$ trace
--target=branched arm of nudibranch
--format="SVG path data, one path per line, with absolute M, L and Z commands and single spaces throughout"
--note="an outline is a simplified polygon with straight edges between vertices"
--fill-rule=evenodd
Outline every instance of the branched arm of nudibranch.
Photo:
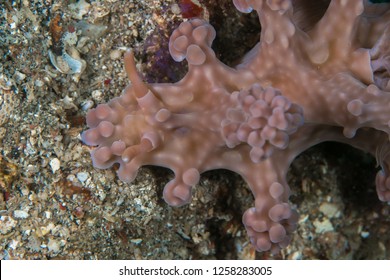
M 255 200 L 255 207 L 248 209 L 243 216 L 243 222 L 247 230 L 252 243 L 258 251 L 270 251 L 275 253 L 289 244 L 291 233 L 295 230 L 297 221 L 297 214 L 288 203 L 288 199 L 290 194 L 290 189 L 285 179 L 288 168 L 295 157 L 308 148 L 325 141 L 333 141 L 342 142 L 348 144 L 377 156 L 378 160 L 382 166 L 382 170 L 378 172 L 376 179 L 376 188 L 378 196 L 381 201 L 390 201 L 390 175 L 389 170 L 390 146 L 386 134 L 380 131 L 373 129 L 359 131 L 354 138 L 349 139 L 344 136 L 341 128 L 333 126 L 321 125 L 304 125 L 298 129 L 298 131 L 291 136 L 290 143 L 285 150 L 275 150 L 271 157 L 257 164 L 245 164 L 246 168 L 244 169 L 233 170 L 240 174 L 249 185 L 253 193 Z M 250 159 L 243 157 L 240 161 L 249 162 Z M 377 143 L 384 143 L 382 147 L 377 147 Z M 238 159 L 235 162 L 242 164 Z
M 340 54 L 340 56 L 345 56 L 350 50 L 344 48 L 352 43 L 356 35 L 356 23 L 359 16 L 363 13 L 364 9 L 363 0 L 355 0 L 351 1 L 331 1 L 324 15 L 310 33 L 315 44 L 320 47 L 318 44 L 325 43 L 329 49 L 330 43 Z
M 354 137 L 358 128 L 365 127 L 370 127 L 384 132 L 388 134 L 390 140 L 390 117 L 389 108 L 390 96 L 390 92 L 385 92 L 381 90 L 373 84 L 369 86 L 368 85 L 366 93 L 357 98 L 350 101 L 347 105 L 347 109 L 350 114 L 354 116 L 354 118 L 349 124 L 345 125 L 345 136 L 349 138 Z
M 258 251 L 271 251 L 275 253 L 289 244 L 291 238 L 291 234 L 296 228 L 298 217 L 296 211 L 292 209 L 288 202 L 290 194 L 290 190 L 285 179 L 287 168 L 283 162 L 277 162 L 269 160 L 265 160 L 260 164 L 247 167 L 244 174 L 241 174 L 251 189 L 255 199 L 255 207 L 247 209 L 243 216 L 243 222 L 247 230 L 250 239 L 252 243 Z
M 163 195 L 164 199 L 169 205 L 174 206 L 181 206 L 190 202 L 192 193 L 192 187 L 196 185 L 199 182 L 200 174 L 197 168 L 191 168 L 180 174 L 182 176 L 177 176 L 167 184 L 164 188 Z
M 177 84 L 190 86 L 196 88 L 200 83 L 208 87 L 210 92 L 218 88 L 224 88 L 230 91 L 240 89 L 246 85 L 255 82 L 254 75 L 248 70 L 238 71 L 225 65 L 217 59 L 214 52 L 211 47 L 213 41 L 215 37 L 215 30 L 210 24 L 203 20 L 198 19 L 194 19 L 182 23 L 171 35 L 169 43 L 169 50 L 172 57 L 175 61 L 181 61 L 185 59 L 188 63 L 189 73 Z
M 358 29 L 357 25 L 364 10 L 363 0 L 358 0 L 354 1 L 331 1 L 328 8 L 323 16 L 313 29 L 308 32 L 310 40 L 304 40 L 303 47 L 306 51 L 312 63 L 316 65 L 321 65 L 325 74 L 336 71 L 340 72 L 351 71 L 357 78 L 366 83 L 373 83 L 373 77 L 370 65 L 370 57 L 368 49 L 358 47 L 355 43 Z
M 173 59 L 176 61 L 181 61 L 186 59 L 190 67 L 193 66 L 198 66 L 205 63 L 209 63 L 215 59 L 214 51 L 211 49 L 211 45 L 216 36 L 215 29 L 210 25 L 204 21 L 199 19 L 195 19 L 193 20 L 184 22 L 171 34 L 169 45 L 169 50 Z
M 358 23 L 358 27 L 356 32 L 357 37 L 357 41 L 362 47 L 367 48 L 371 48 L 377 41 L 382 35 L 387 26 L 390 21 L 390 3 L 373 3 L 369 0 L 364 0 L 364 11 L 360 18 Z
M 234 170 L 240 174 L 249 185 L 255 198 L 255 207 L 249 209 L 244 213 L 243 222 L 246 228 L 251 241 L 257 251 L 269 251 L 276 253 L 287 246 L 291 239 L 292 232 L 296 229 L 298 218 L 297 212 L 292 208 L 288 202 L 290 194 L 290 189 L 286 181 L 286 175 L 289 167 L 294 158 L 304 150 L 311 146 L 323 141 L 323 135 L 331 135 L 335 138 L 343 138 L 341 130 L 334 127 L 330 127 L 330 134 L 327 134 L 325 128 L 312 125 L 305 125 L 297 129 L 297 133 L 292 134 L 289 145 L 283 150 L 275 150 L 271 157 L 256 164 L 245 164 L 246 169 Z M 242 161 L 250 161 L 249 159 L 243 158 Z
M 254 48 L 249 54 L 249 57 L 244 60 L 252 60 L 253 65 L 253 70 L 261 70 L 265 65 L 266 60 L 264 57 L 275 55 L 277 55 L 282 52 L 288 53 L 288 49 L 292 46 L 292 39 L 296 34 L 297 29 L 294 24 L 292 18 L 292 4 L 290 0 L 281 0 L 277 1 L 269 0 L 237 0 L 233 2 L 238 10 L 242 12 L 249 12 L 255 9 L 258 14 L 261 25 L 261 43 Z M 260 59 L 255 59 L 259 52 L 265 52 Z M 270 50 L 264 51 L 268 46 L 270 46 Z M 281 64 L 286 61 L 280 60 Z M 274 57 L 276 61 L 279 57 Z
M 295 35 L 296 31 L 296 27 L 292 19 L 293 13 L 292 4 L 290 0 L 283 0 L 279 1 L 269 0 L 267 1 L 258 1 L 261 2 L 265 2 L 261 5 L 258 3 L 254 6 L 259 16 L 260 21 L 262 29 L 261 34 L 261 42 L 268 44 L 272 44 L 272 46 L 277 48 L 280 47 L 285 50 L 291 47 L 291 38 Z
M 161 146 L 162 136 L 159 131 L 154 128 L 151 117 L 164 107 L 163 103 L 141 79 L 136 69 L 134 58 L 132 51 L 128 51 L 125 55 L 125 68 L 129 78 L 132 82 L 132 86 L 126 88 L 123 95 L 110 101 L 106 104 L 101 104 L 87 114 L 87 124 L 90 128 L 82 134 L 82 139 L 86 144 L 99 147 L 92 150 L 91 154 L 94 166 L 98 168 L 107 168 L 116 163 L 120 165 L 118 172 L 119 178 L 128 182 L 132 181 L 136 176 L 138 170 L 148 159 L 150 152 Z

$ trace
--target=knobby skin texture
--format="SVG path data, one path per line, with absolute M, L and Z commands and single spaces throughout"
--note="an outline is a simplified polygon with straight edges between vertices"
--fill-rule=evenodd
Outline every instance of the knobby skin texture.
M 138 169 L 144 165 L 162 166 L 174 170 L 175 178 L 166 185 L 163 193 L 165 201 L 172 206 L 180 206 L 190 202 L 192 189 L 198 183 L 201 172 L 223 168 L 239 173 L 249 185 L 255 198 L 255 205 L 244 213 L 243 222 L 253 246 L 259 251 L 277 252 L 287 246 L 296 227 L 298 215 L 289 204 L 290 189 L 285 179 L 288 168 L 295 157 L 312 146 L 325 141 L 336 141 L 348 144 L 375 155 L 381 168 L 376 177 L 376 188 L 379 200 L 390 201 L 389 144 L 390 122 L 390 10 L 387 4 L 374 4 L 361 0 L 332 0 L 323 17 L 313 23 L 297 17 L 301 1 L 277 0 L 232 0 L 238 11 L 246 13 L 254 10 L 258 13 L 261 25 L 261 40 L 235 68 L 228 67 L 217 59 L 211 47 L 215 34 L 214 28 L 200 18 L 184 22 L 171 35 L 169 46 L 174 61 L 188 61 L 188 73 L 182 80 L 172 84 L 144 84 L 137 72 L 132 51 L 125 53 L 125 68 L 131 83 L 124 91 L 123 95 L 93 109 L 87 114 L 87 124 L 90 128 L 81 135 L 87 145 L 97 146 L 92 152 L 93 165 L 98 168 L 107 168 L 119 163 L 118 177 L 129 183 L 136 177 Z

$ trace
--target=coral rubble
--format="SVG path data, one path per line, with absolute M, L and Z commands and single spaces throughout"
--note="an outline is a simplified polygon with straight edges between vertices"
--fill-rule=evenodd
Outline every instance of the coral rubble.
M 299 23 L 294 9 L 305 14 L 301 1 L 277 0 L 232 0 L 238 10 L 245 13 L 254 10 L 258 13 L 262 29 L 260 42 L 244 57 L 240 64 L 232 69 L 219 61 L 211 47 L 215 34 L 215 29 L 204 20 L 194 19 L 182 23 L 171 35 L 168 49 L 175 61 L 187 60 L 189 73 L 175 84 L 145 84 L 136 71 L 133 52 L 125 53 L 125 68 L 131 83 L 124 91 L 123 95 L 93 109 L 87 114 L 87 124 L 90 128 L 81 135 L 87 145 L 97 146 L 92 152 L 93 165 L 98 168 L 107 168 L 119 163 L 118 177 L 127 182 L 133 181 L 142 165 L 156 165 L 174 170 L 175 178 L 166 185 L 163 194 L 167 204 L 179 206 L 189 203 L 193 187 L 198 183 L 201 172 L 223 168 L 239 173 L 249 185 L 255 198 L 255 205 L 244 213 L 243 222 L 253 245 L 259 251 L 278 251 L 288 245 L 297 222 L 297 213 L 288 202 L 290 190 L 285 178 L 288 168 L 295 157 L 313 145 L 326 141 L 336 141 L 346 143 L 375 155 L 381 168 L 376 179 L 377 193 L 380 200 L 390 201 L 389 145 L 390 123 L 388 108 L 390 97 L 390 10 L 388 4 L 374 4 L 361 0 L 332 0 L 319 22 L 305 22 L 302 14 Z

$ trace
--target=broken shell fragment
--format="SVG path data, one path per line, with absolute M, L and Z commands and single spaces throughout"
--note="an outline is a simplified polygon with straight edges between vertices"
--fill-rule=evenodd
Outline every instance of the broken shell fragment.
M 83 73 L 86 67 L 86 63 L 83 59 L 70 56 L 68 53 L 64 52 L 61 56 L 56 56 L 50 49 L 49 51 L 49 57 L 52 64 L 58 71 L 64 74 L 79 74 Z

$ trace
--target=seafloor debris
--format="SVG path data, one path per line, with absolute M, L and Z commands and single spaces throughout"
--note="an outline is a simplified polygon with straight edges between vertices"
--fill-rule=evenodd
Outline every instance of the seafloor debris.
M 96 24 L 91 24 L 83 20 L 81 20 L 73 24 L 69 24 L 67 28 L 64 28 L 61 23 L 61 18 L 58 13 L 50 22 L 50 29 L 52 37 L 52 50 L 48 51 L 49 58 L 53 66 L 60 72 L 64 74 L 72 74 L 73 80 L 77 82 L 85 70 L 87 65 L 84 59 L 82 59 L 80 53 L 86 52 L 85 45 L 89 42 L 94 41 L 101 37 L 107 31 L 107 26 Z M 76 18 L 80 19 L 86 13 L 81 13 Z M 80 8 L 75 9 L 79 10 Z

